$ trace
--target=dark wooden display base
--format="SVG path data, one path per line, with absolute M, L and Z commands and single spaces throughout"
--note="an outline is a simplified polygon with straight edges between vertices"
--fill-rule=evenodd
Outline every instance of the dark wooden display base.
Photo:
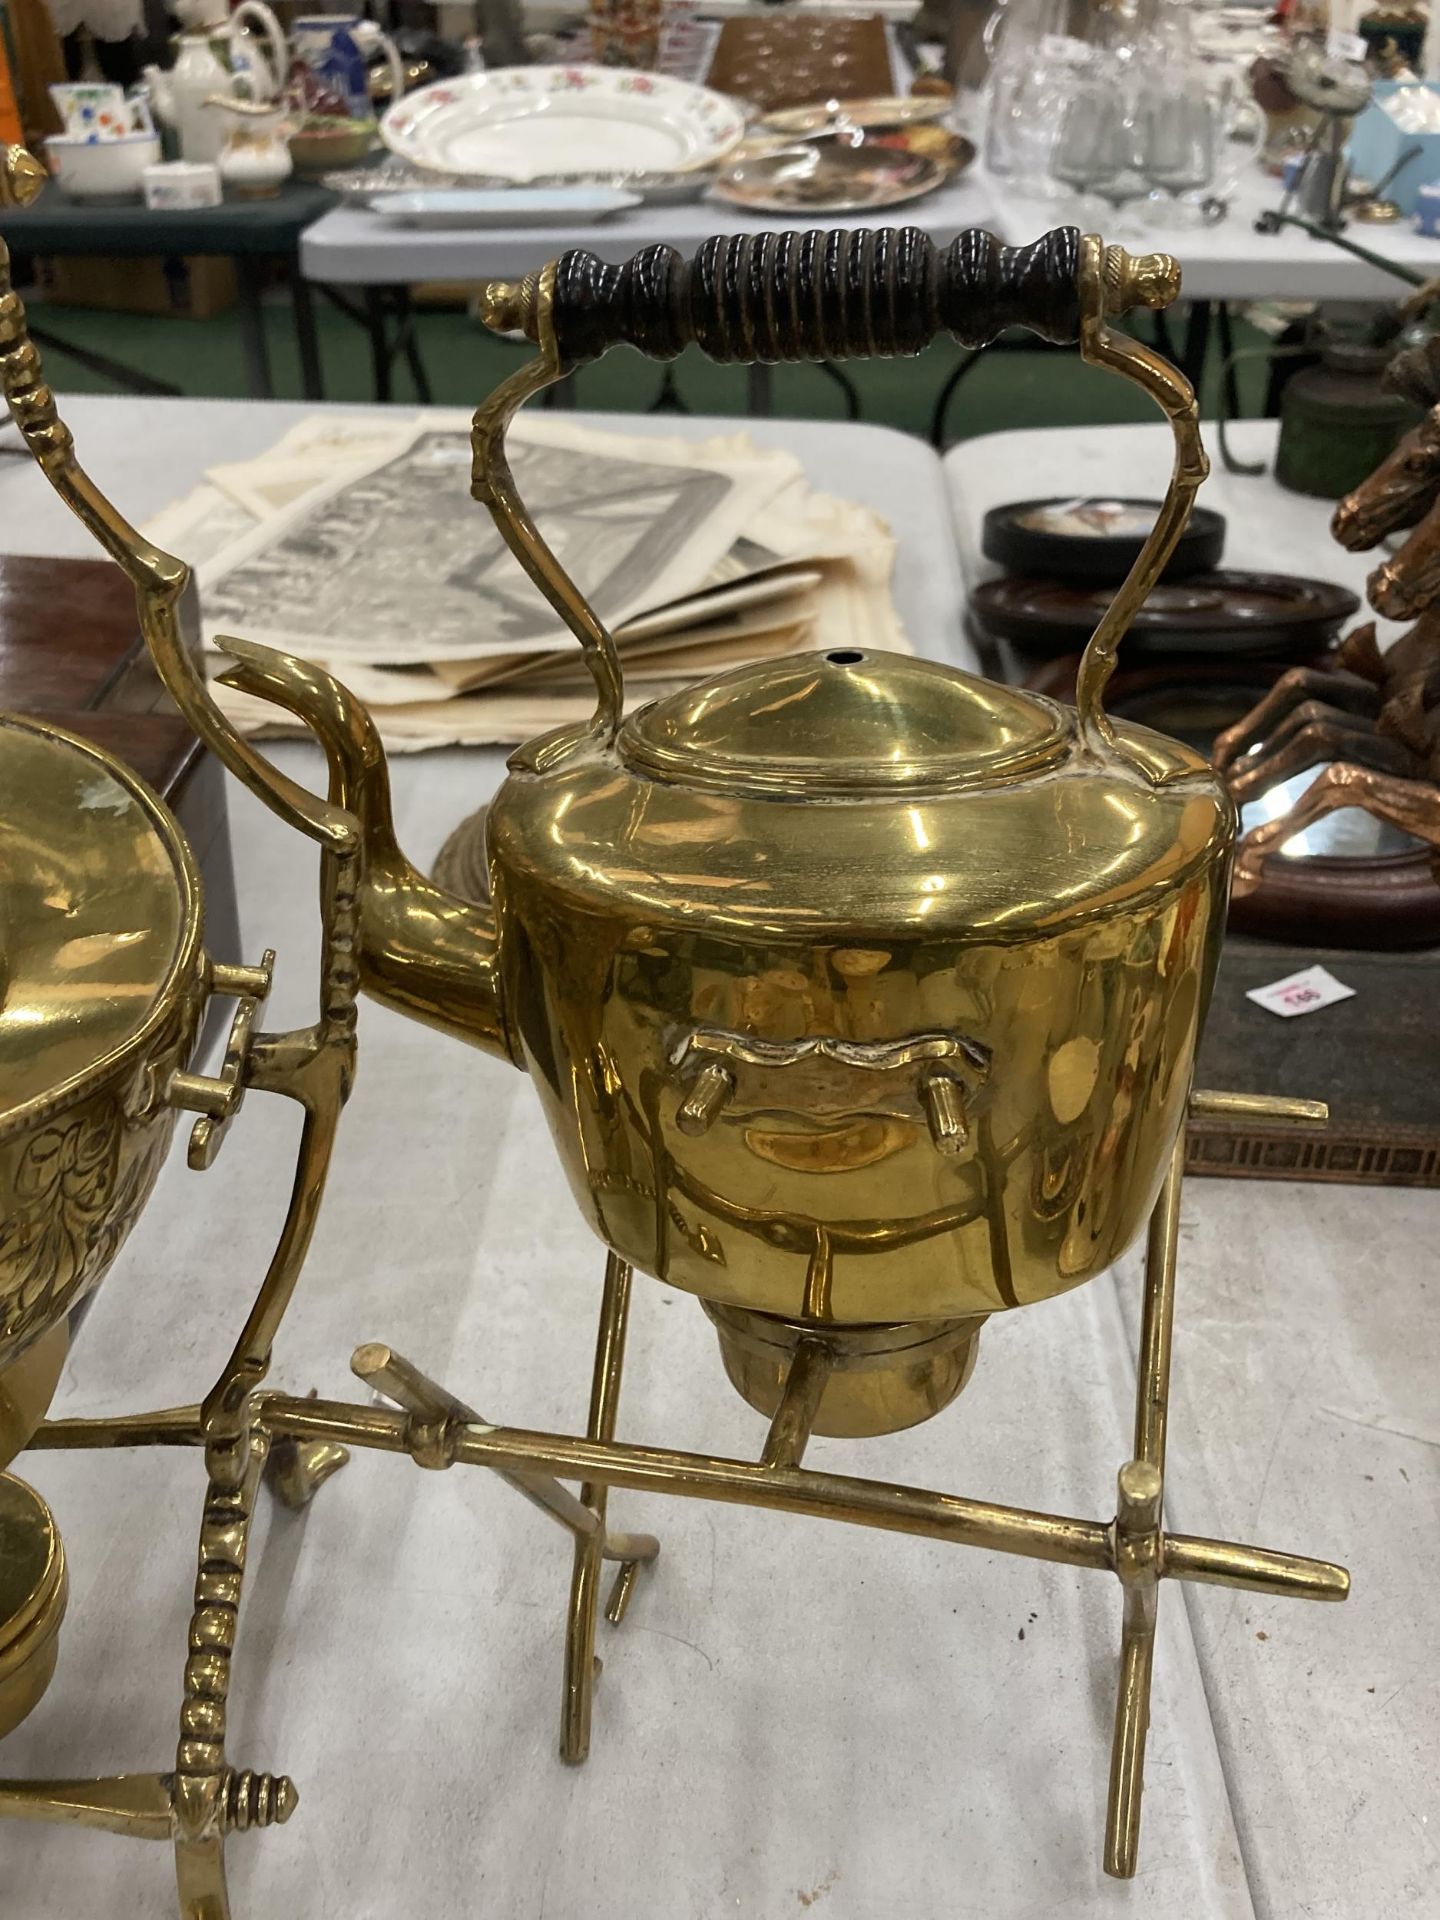
M 110 561 L 0 556 L 0 710 L 45 719 L 95 742 L 124 761 L 167 801 L 180 821 L 200 865 L 205 887 L 206 948 L 223 960 L 242 960 L 223 772 L 174 707 L 152 670 L 137 626 L 133 590 Z M 192 598 L 186 631 L 198 634 Z
M 1312 857 L 1301 860 L 1269 859 L 1262 868 L 1259 887 L 1244 897 L 1232 897 L 1228 925 L 1236 932 L 1281 940 L 1300 928 L 1315 942 L 1372 949 L 1434 949 L 1440 938 L 1440 857 L 1426 847 L 1413 852 L 1366 860 Z
M 1440 1186 L 1440 953 L 1433 951 L 1387 953 L 1294 946 L 1229 934 L 1200 1051 L 1196 1084 L 1222 1090 L 1324 1099 L 1331 1118 L 1324 1128 L 1295 1128 L 1227 1120 L 1192 1121 L 1188 1131 L 1187 1170 L 1192 1174 L 1412 1186 Z M 1354 997 L 1293 1019 L 1280 1018 L 1245 998 L 1246 993 L 1317 962 L 1355 992 Z

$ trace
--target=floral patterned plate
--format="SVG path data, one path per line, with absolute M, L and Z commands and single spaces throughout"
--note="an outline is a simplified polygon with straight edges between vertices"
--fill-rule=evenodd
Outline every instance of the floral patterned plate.
M 391 106 L 380 123 L 380 135 L 389 150 L 416 166 L 452 174 L 493 176 L 517 183 L 566 175 L 710 168 L 739 142 L 744 131 L 744 109 L 723 95 L 664 75 L 592 66 L 525 66 L 468 74 L 420 89 Z
M 758 213 L 860 213 L 900 205 L 928 194 L 946 183 L 974 153 L 968 142 L 954 141 L 955 152 L 940 154 L 914 149 L 904 135 L 867 137 L 856 130 L 845 136 L 811 140 L 749 153 L 731 164 L 718 178 L 711 197 L 739 208 Z

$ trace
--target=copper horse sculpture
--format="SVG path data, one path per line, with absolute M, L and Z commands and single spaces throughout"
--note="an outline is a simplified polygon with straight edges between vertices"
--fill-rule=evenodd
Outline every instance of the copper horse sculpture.
M 1368 577 L 1367 594 L 1375 613 L 1417 623 L 1382 653 L 1373 621 L 1354 630 L 1335 653 L 1333 667 L 1289 669 L 1242 720 L 1217 736 L 1212 755 L 1238 805 L 1309 767 L 1323 763 L 1315 780 L 1286 813 L 1247 832 L 1237 850 L 1233 891 L 1242 897 L 1258 888 L 1265 859 L 1303 829 L 1331 812 L 1355 806 L 1440 851 L 1440 403 L 1440 338 L 1399 354 L 1386 373 L 1385 384 L 1430 409 L 1422 421 L 1360 486 L 1338 504 L 1331 533 L 1349 551 L 1367 551 L 1391 532 L 1414 529 L 1403 545 Z

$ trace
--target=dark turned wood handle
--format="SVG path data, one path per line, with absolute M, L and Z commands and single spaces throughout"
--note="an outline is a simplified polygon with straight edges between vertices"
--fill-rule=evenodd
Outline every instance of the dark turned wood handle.
M 1056 344 L 1079 338 L 1079 230 L 1060 227 L 1026 247 L 1007 247 L 984 229 L 967 230 L 941 251 L 917 228 L 766 233 L 711 238 L 688 263 L 668 245 L 649 246 L 619 268 L 577 249 L 564 255 L 556 266 L 552 316 L 560 356 L 570 366 L 594 360 L 613 346 L 627 342 L 653 359 L 670 360 L 693 342 L 717 363 L 765 363 L 915 354 L 944 332 L 968 348 L 986 345 L 1007 328 L 1022 327 Z

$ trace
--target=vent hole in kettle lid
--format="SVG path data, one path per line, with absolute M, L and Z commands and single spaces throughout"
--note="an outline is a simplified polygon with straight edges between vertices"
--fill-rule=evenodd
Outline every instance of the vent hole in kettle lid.
M 978 784 L 1051 765 L 1066 753 L 1069 734 L 1060 709 L 1038 696 L 977 678 L 938 662 L 863 646 L 837 646 L 828 651 L 755 661 L 668 695 L 624 721 L 619 745 L 626 764 L 658 777 L 767 794 L 872 794 Z

